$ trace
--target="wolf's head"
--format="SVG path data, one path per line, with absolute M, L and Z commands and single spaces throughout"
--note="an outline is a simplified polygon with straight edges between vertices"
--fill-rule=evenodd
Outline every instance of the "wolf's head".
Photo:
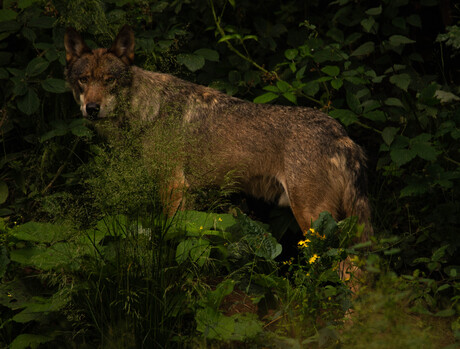
M 91 50 L 82 39 L 79 33 L 73 27 L 66 30 L 64 43 L 65 43 L 67 65 L 65 74 L 67 80 L 72 88 L 75 99 L 80 105 L 81 110 L 84 116 L 90 119 L 104 118 L 114 110 L 117 102 L 117 95 L 125 88 L 131 84 L 131 65 L 134 59 L 134 34 L 132 30 L 129 26 L 125 25 L 120 31 L 113 44 L 109 49 L 101 48 Z

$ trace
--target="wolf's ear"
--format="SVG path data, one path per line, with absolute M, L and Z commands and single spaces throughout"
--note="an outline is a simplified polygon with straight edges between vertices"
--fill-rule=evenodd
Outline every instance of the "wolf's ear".
M 118 34 L 112 46 L 109 51 L 118 57 L 122 60 L 128 65 L 132 64 L 134 60 L 134 45 L 135 47 L 134 33 L 130 26 L 126 25 L 122 27 L 122 28 Z
M 78 58 L 83 54 L 91 51 L 90 49 L 83 40 L 78 32 L 73 28 L 68 27 L 66 31 L 64 38 L 64 43 L 66 51 L 66 61 L 68 65 L 74 58 Z

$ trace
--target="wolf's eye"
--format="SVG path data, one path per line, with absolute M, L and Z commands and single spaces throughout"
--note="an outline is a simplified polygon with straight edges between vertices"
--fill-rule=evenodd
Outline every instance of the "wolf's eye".
M 81 84 L 86 84 L 88 81 L 88 77 L 81 77 L 80 76 L 79 81 Z
M 105 83 L 108 84 L 112 83 L 116 80 L 115 79 L 114 77 L 108 77 L 105 79 Z

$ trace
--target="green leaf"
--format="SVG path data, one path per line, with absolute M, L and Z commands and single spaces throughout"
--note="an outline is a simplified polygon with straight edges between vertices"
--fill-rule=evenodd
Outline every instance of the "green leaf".
M 203 48 L 201 49 L 199 49 L 194 52 L 196 55 L 203 56 L 206 60 L 215 62 L 219 62 L 219 53 L 216 51 L 211 49 Z
M 209 241 L 201 238 L 191 238 L 181 242 L 177 247 L 176 252 L 176 261 L 180 264 L 184 262 L 188 259 L 195 263 L 199 266 L 203 266 L 208 259 L 211 251 L 210 245 Z
M 28 86 L 24 77 L 15 76 L 10 79 L 13 83 L 13 94 L 16 96 L 21 96 L 25 95 L 28 91 Z
M 279 95 L 272 92 L 268 92 L 255 98 L 253 101 L 255 103 L 267 103 L 279 97 Z
M 415 43 L 415 41 L 404 36 L 400 35 L 392 35 L 389 39 L 390 44 L 396 46 L 407 44 Z
M 384 122 L 386 121 L 386 117 L 383 111 L 378 110 L 374 110 L 363 114 L 364 117 L 370 120 L 378 122 Z
M 389 106 L 401 107 L 404 108 L 404 106 L 401 101 L 400 99 L 392 97 L 388 98 L 387 98 L 384 103 Z
M 86 251 L 80 246 L 76 246 L 69 243 L 62 242 L 58 242 L 49 247 L 44 247 L 40 245 L 35 247 L 25 248 L 10 251 L 10 256 L 11 260 L 24 265 L 33 267 L 42 270 L 54 270 L 64 268 L 74 270 L 78 269 L 80 265 L 77 257 Z
M 421 28 L 421 20 L 419 15 L 410 15 L 410 16 L 406 18 L 406 22 L 415 27 Z
M 341 79 L 335 79 L 330 82 L 332 87 L 337 90 L 340 89 L 340 88 L 343 84 L 343 80 Z
M 262 88 L 264 89 L 264 90 L 276 93 L 280 93 L 281 92 L 278 87 L 277 87 L 273 85 L 268 85 Z
M 37 57 L 32 60 L 31 60 L 27 66 L 26 71 L 26 75 L 33 77 L 38 75 L 47 69 L 49 65 L 48 61 L 40 57 Z
M 402 74 L 397 74 L 390 77 L 390 79 L 389 79 L 392 84 L 394 84 L 403 90 L 407 92 L 407 89 L 411 81 L 409 74 L 404 73 Z
M 340 72 L 340 68 L 337 66 L 326 66 L 322 68 L 321 71 L 328 75 L 332 77 L 338 76 Z
M 392 248 L 388 250 L 386 250 L 384 251 L 384 255 L 392 255 L 400 253 L 401 249 L 399 248 Z
M 50 223 L 29 222 L 19 225 L 14 228 L 10 234 L 19 240 L 35 242 L 44 243 L 51 243 L 66 239 L 69 235 L 68 228 L 64 226 Z
M 318 82 L 314 80 L 307 82 L 303 88 L 302 89 L 306 94 L 313 97 L 314 96 L 318 93 L 320 87 Z
M 297 99 L 295 95 L 291 92 L 288 91 L 288 92 L 283 93 L 282 96 L 284 97 L 292 103 L 295 104 L 297 104 Z
M 438 153 L 432 144 L 428 142 L 418 142 L 411 145 L 411 149 L 415 151 L 418 156 L 423 159 L 429 161 L 435 161 L 437 157 Z
M 56 93 L 62 93 L 67 91 L 66 86 L 66 82 L 61 79 L 49 78 L 41 82 L 42 88 L 47 91 L 49 92 Z
M 281 92 L 286 92 L 290 90 L 291 88 L 291 86 L 286 81 L 280 80 L 276 82 L 276 86 L 278 87 Z
M 0 180 L 0 204 L 2 204 L 7 201 L 8 195 L 8 186 L 5 182 Z
M 394 149 L 390 151 L 391 160 L 392 159 L 398 167 L 400 167 L 405 164 L 409 162 L 416 157 L 417 153 L 414 150 L 410 149 Z
M 18 13 L 12 10 L 8 9 L 0 9 L 0 22 L 9 21 L 15 20 L 18 14 Z
M 157 2 L 152 4 L 150 8 L 153 13 L 162 13 L 168 6 L 169 5 L 167 1 L 159 1 Z
M 370 18 L 364 19 L 361 22 L 361 24 L 366 32 L 370 32 L 375 23 L 375 21 L 373 17 L 368 17 Z
M 52 28 L 55 22 L 56 22 L 56 18 L 45 16 L 37 17 L 33 16 L 28 22 L 28 26 L 38 28 L 48 29 Z
M 31 334 L 26 334 L 22 333 L 24 334 L 19 334 L 11 343 L 9 347 L 11 349 L 38 348 L 40 344 L 46 343 L 54 339 L 54 338 L 50 336 Z
M 358 118 L 356 114 L 350 110 L 346 109 L 335 109 L 328 112 L 330 113 L 328 114 L 334 118 L 341 120 L 339 121 L 346 126 L 352 124 L 358 120 Z
M 31 6 L 35 3 L 39 1 L 40 0 L 19 0 L 18 3 L 18 7 L 19 9 L 23 9 L 27 8 Z
M 411 179 L 406 187 L 403 188 L 400 192 L 400 196 L 401 198 L 409 196 L 420 195 L 425 194 L 430 188 L 430 184 L 425 180 L 415 179 Z M 429 260 L 426 261 L 429 262 Z
M 20 111 L 28 115 L 30 115 L 37 111 L 39 107 L 40 103 L 40 101 L 36 93 L 32 88 L 28 88 L 28 90 L 26 94 L 18 99 L 17 104 Z
M 375 46 L 374 42 L 370 41 L 367 42 L 359 46 L 357 49 L 352 52 L 350 56 L 358 56 L 367 55 L 373 52 L 375 48 Z
M 230 35 L 225 35 L 220 39 L 219 39 L 218 43 L 225 42 L 231 40 L 236 39 L 241 41 L 242 39 L 241 35 L 237 34 L 228 34 Z
M 371 8 L 364 12 L 368 15 L 373 16 L 380 15 L 382 12 L 382 6 L 380 5 L 379 7 Z
M 285 56 L 288 60 L 292 60 L 298 55 L 299 51 L 296 49 L 287 49 L 284 54 Z
M 346 99 L 348 107 L 354 112 L 354 113 L 359 114 L 362 112 L 362 108 L 359 100 L 356 95 L 348 90 L 346 92 Z
M 205 64 L 205 59 L 203 56 L 194 54 L 179 54 L 177 57 L 178 62 L 181 64 L 185 65 L 190 71 L 194 72 L 202 68 Z
M 330 213 L 325 211 L 326 212 L 321 212 L 318 218 L 318 219 L 313 222 L 312 227 L 316 232 L 327 237 L 332 236 L 337 232 L 338 226 L 334 219 Z
M 303 79 L 306 68 L 305 64 L 304 66 L 299 69 L 296 74 L 296 78 L 297 80 L 301 80 Z

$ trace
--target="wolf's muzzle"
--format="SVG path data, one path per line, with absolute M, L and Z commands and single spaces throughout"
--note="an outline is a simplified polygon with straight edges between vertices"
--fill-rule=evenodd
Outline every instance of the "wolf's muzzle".
M 96 103 L 88 103 L 85 108 L 87 114 L 90 119 L 96 119 L 98 116 L 100 109 L 100 105 Z

